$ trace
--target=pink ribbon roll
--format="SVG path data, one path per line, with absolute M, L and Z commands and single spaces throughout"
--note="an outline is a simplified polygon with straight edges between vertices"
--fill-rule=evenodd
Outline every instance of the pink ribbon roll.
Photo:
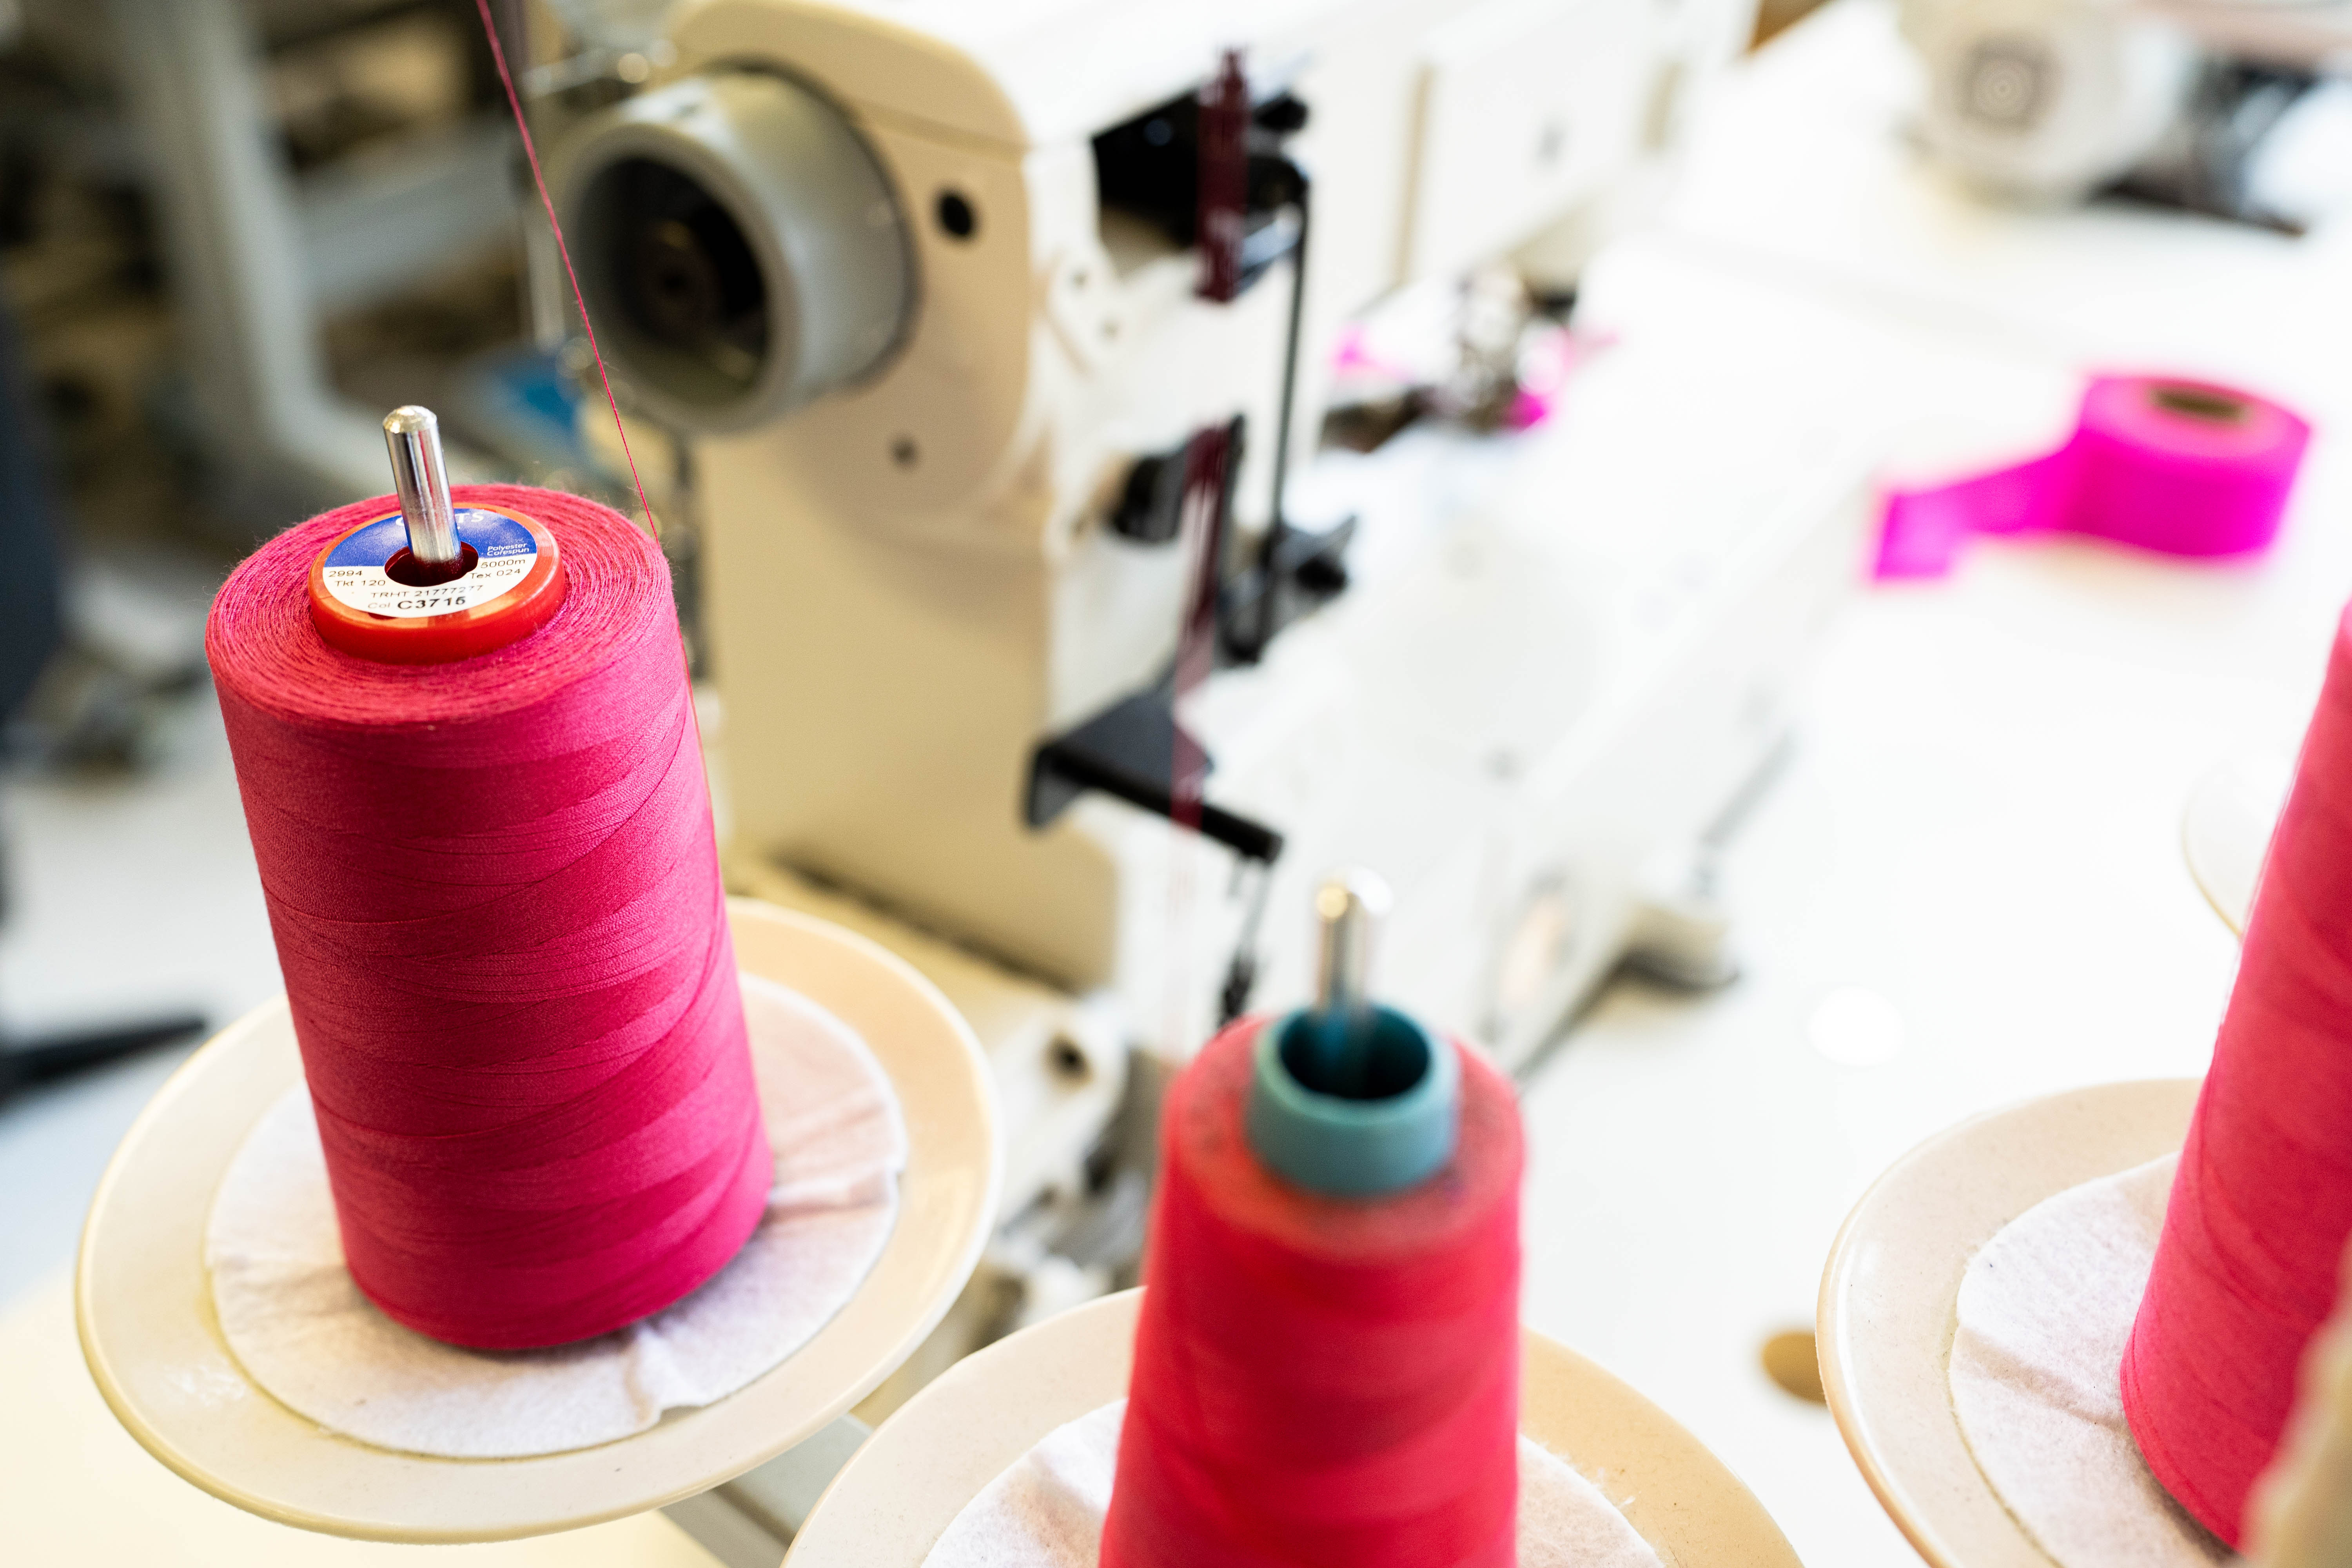
M 1887 492 L 1874 573 L 1877 579 L 1940 577 L 1949 572 L 1968 534 L 2016 535 L 2061 532 L 2090 536 L 2181 557 L 2225 557 L 2256 552 L 2273 541 L 2311 433 L 2307 423 L 2284 406 L 2252 394 L 2209 383 L 2132 375 L 2101 375 L 2086 388 L 2073 436 L 2056 452 L 1938 488 Z

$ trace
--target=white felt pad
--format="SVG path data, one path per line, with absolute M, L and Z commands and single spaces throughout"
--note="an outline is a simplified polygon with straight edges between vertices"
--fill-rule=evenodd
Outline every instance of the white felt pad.
M 1948 1375 L 1956 1413 L 1976 1461 L 2011 1513 L 2062 1568 L 2196 1568 L 2235 1560 L 2230 1551 L 2174 1503 L 2147 1467 L 2128 1429 L 2120 1394 L 2121 1360 L 2154 1259 L 2178 1156 L 2170 1156 L 2053 1194 L 2005 1226 L 1969 1262 L 1960 1289 Z
M 609 1335 L 549 1350 L 496 1352 L 454 1348 L 395 1324 L 361 1294 L 345 1268 L 310 1096 L 299 1085 L 265 1113 L 234 1159 L 215 1198 L 205 1241 L 215 1306 L 224 1334 L 245 1370 L 277 1399 L 330 1429 L 383 1447 L 456 1458 L 516 1458 L 586 1447 L 652 1427 L 667 1408 L 709 1404 L 740 1388 L 809 1341 L 849 1299 L 883 1250 L 895 1223 L 908 1140 L 889 1079 L 854 1030 L 820 1006 L 781 986 L 746 974 L 742 986 L 756 1078 L 777 1167 L 765 1217 L 738 1256 L 704 1286 L 667 1309 Z
M 1120 1399 L 1055 1429 L 969 1502 L 927 1555 L 924 1568 L 1097 1568 L 1127 1401 Z M 1662 1568 L 1659 1557 L 1595 1486 L 1566 1462 L 1522 1436 L 1519 1444 L 1518 1568 Z

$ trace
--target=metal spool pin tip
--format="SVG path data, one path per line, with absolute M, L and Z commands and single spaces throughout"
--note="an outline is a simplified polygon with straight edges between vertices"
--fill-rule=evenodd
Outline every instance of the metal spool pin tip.
M 1393 902 L 1387 883 L 1369 870 L 1355 868 L 1334 875 L 1318 889 L 1313 902 L 1318 924 L 1318 1009 L 1343 1017 L 1360 1016 L 1369 1009 L 1369 983 L 1372 947 L 1378 927 Z
M 385 416 L 383 426 L 391 460 L 395 489 L 412 554 L 420 563 L 434 568 L 457 565 L 460 553 L 436 416 L 420 405 L 404 405 Z

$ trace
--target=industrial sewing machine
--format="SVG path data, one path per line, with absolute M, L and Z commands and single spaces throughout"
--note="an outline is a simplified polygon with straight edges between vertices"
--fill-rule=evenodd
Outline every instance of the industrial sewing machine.
M 604 349 L 639 409 L 689 435 L 705 531 L 704 628 L 725 715 L 715 742 L 737 884 L 859 926 L 926 968 L 974 1019 L 1006 1093 L 1012 1208 L 1074 1177 L 1115 1103 L 1129 1046 L 1176 1059 L 1226 1014 L 1307 994 L 1310 934 L 1258 912 L 1305 907 L 1311 881 L 1342 860 L 1378 867 L 1398 891 L 1382 963 L 1396 1002 L 1523 1065 L 1632 949 L 1696 980 L 1721 972 L 1719 914 L 1704 899 L 1704 844 L 1780 741 L 1806 645 L 1852 573 L 1864 458 L 1778 440 L 1685 452 L 1675 422 L 1705 394 L 1708 363 L 1622 347 L 1568 418 L 1509 441 L 1416 433 L 1369 457 L 1317 455 L 1335 342 L 1349 321 L 1401 288 L 1508 256 L 1540 286 L 1566 286 L 1670 152 L 1688 98 L 1746 37 L 1748 0 L 1300 0 L 1282 5 L 1089 0 L 976 6 L 930 0 L 701 0 L 672 17 L 676 65 L 659 83 L 575 129 L 558 153 L 557 200 Z

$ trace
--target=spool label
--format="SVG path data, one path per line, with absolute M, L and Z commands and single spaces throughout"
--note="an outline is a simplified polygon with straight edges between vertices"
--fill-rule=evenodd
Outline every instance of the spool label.
M 446 583 L 418 588 L 391 579 L 384 565 L 409 542 L 401 516 L 397 511 L 356 530 L 338 543 L 321 565 L 320 576 L 327 593 L 347 607 L 378 616 L 404 619 L 444 616 L 489 604 L 519 588 L 537 563 L 540 546 L 527 527 L 501 513 L 461 505 L 455 509 L 456 531 L 461 543 L 475 548 L 477 564 L 464 575 Z

